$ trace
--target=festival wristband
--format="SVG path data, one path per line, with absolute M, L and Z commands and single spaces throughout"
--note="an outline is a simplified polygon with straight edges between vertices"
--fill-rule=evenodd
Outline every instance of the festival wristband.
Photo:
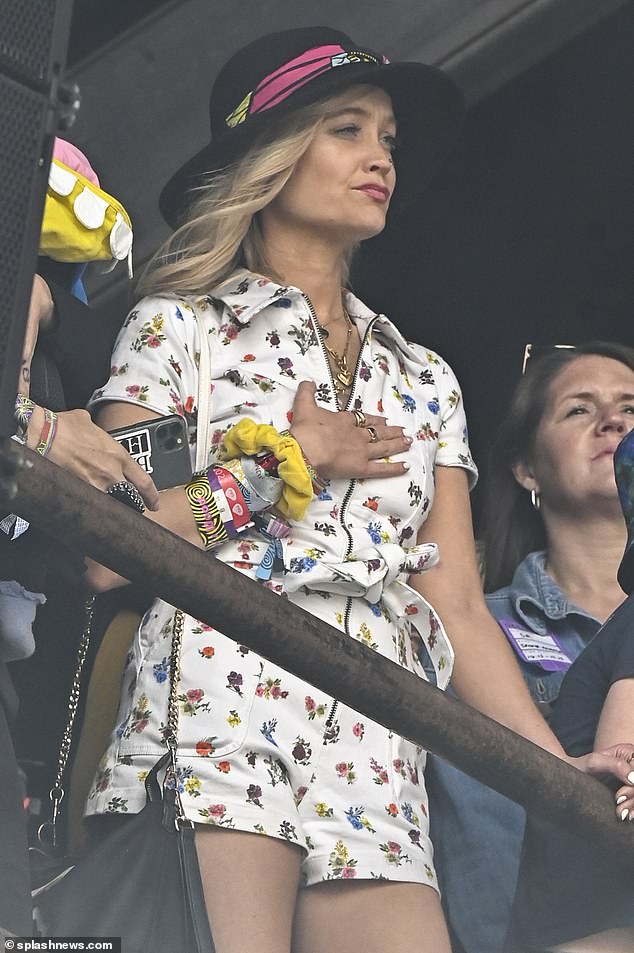
M 283 436 L 271 425 L 259 425 L 248 418 L 244 418 L 226 432 L 223 440 L 225 456 L 229 459 L 243 455 L 254 456 L 263 450 L 270 450 L 278 460 L 278 475 L 284 484 L 277 508 L 286 517 L 297 521 L 302 519 L 313 497 L 313 484 L 303 459 L 300 446 L 292 436 Z
M 239 462 L 247 485 L 250 498 L 248 502 L 251 513 L 260 512 L 277 504 L 282 494 L 284 484 L 277 476 L 273 476 L 266 472 L 259 464 L 257 457 L 242 456 Z M 226 462 L 226 466 L 230 467 L 239 461 L 232 460 Z
M 35 405 L 33 400 L 19 392 L 16 397 L 14 409 L 14 416 L 17 427 L 17 431 L 16 435 L 20 441 L 25 441 L 28 428 L 33 412 Z
M 211 489 L 216 506 L 227 533 L 230 538 L 236 538 L 238 533 L 233 521 L 232 513 L 217 476 L 215 467 L 210 467 L 207 472 L 206 476 Z
M 258 454 L 254 458 L 263 471 L 274 478 L 278 478 L 278 470 L 279 462 L 276 456 L 270 451 L 265 451 Z
M 45 456 L 49 453 L 56 432 L 57 422 L 57 413 L 44 408 L 44 415 L 45 421 L 40 436 L 39 441 L 35 449 L 38 454 Z
M 230 538 L 222 519 L 208 479 L 205 474 L 199 474 L 184 488 L 195 522 L 205 550 L 213 549 Z
M 281 480 L 271 479 L 276 486 L 271 498 L 264 498 L 255 487 L 254 482 L 248 478 L 243 464 L 252 464 L 252 458 L 243 457 L 223 462 L 223 467 L 233 474 L 249 511 L 251 515 L 269 508 L 281 496 Z
M 256 570 L 256 579 L 262 582 L 266 582 L 271 579 L 274 571 L 284 572 L 284 552 L 282 542 L 290 533 L 290 528 L 287 523 L 274 516 L 257 514 L 254 519 L 255 527 L 269 543 Z
M 229 470 L 221 466 L 217 466 L 209 469 L 212 469 L 220 485 L 230 509 L 233 523 L 237 531 L 238 531 L 250 523 L 250 515 L 246 501 L 234 476 Z
M 223 467 L 234 475 L 239 490 L 243 497 L 250 515 L 261 511 L 270 507 L 270 501 L 265 500 L 260 497 L 248 480 L 243 466 L 243 462 L 251 459 L 244 457 L 228 461 L 223 461 Z

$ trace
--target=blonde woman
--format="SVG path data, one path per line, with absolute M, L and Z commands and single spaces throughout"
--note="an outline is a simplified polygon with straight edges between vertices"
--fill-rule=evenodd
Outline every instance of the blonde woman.
M 219 73 L 211 94 L 211 142 L 170 181 L 162 196 L 163 213 L 178 229 L 144 277 L 144 298 L 128 318 L 115 349 L 111 379 L 92 401 L 100 423 L 109 429 L 173 410 L 187 417 L 198 474 L 190 486 L 163 491 L 159 513 L 149 515 L 230 565 L 443 689 L 451 673 L 460 696 L 564 758 L 563 751 L 533 707 L 515 663 L 482 599 L 471 531 L 468 489 L 474 478 L 459 387 L 450 367 L 434 353 L 406 341 L 386 317 L 375 314 L 346 289 L 348 266 L 356 244 L 383 231 L 394 196 L 408 203 L 438 168 L 461 123 L 462 97 L 445 75 L 421 64 L 394 64 L 330 28 L 306 28 L 265 36 L 236 53 Z M 217 953 L 346 950 L 449 953 L 449 942 L 438 895 L 428 830 L 423 751 L 189 617 L 185 624 L 180 695 L 179 768 L 185 811 L 197 825 L 197 846 Z M 87 803 L 88 814 L 135 813 L 144 805 L 143 775 L 161 753 L 167 691 L 165 672 L 174 609 L 158 599 L 141 624 L 124 677 L 119 722 Z M 610 753 L 583 759 L 580 766 L 611 769 L 624 781 L 629 767 Z M 121 581 L 94 566 L 93 583 L 101 589 Z

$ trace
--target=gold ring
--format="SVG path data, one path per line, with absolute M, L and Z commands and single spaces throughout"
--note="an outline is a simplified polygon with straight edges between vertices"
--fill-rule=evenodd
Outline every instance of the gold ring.
M 379 439 L 377 431 L 375 427 L 371 426 L 367 426 L 366 429 L 369 434 L 370 438 L 370 443 L 376 443 Z
M 355 419 L 355 427 L 362 427 L 366 426 L 366 419 L 364 414 L 361 410 L 357 409 L 353 409 L 352 413 Z

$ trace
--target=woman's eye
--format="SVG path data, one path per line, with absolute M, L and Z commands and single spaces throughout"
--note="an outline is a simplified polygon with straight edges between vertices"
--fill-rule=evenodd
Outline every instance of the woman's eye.
M 341 135 L 356 135 L 360 130 L 360 126 L 356 124 L 350 124 L 344 126 L 338 127 L 334 130 L 336 134 Z
M 385 134 L 382 138 L 382 142 L 385 144 L 389 151 L 393 154 L 397 147 L 397 139 L 395 135 L 389 134 Z
M 582 405 L 578 405 L 573 407 L 567 412 L 566 417 L 570 417 L 576 415 L 580 415 L 588 413 L 588 408 Z
M 629 414 L 634 414 L 634 405 L 628 405 L 624 406 L 623 411 Z

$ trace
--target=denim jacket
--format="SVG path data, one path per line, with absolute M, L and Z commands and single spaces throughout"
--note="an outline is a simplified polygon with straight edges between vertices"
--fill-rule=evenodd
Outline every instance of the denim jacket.
M 518 565 L 510 585 L 487 595 L 486 599 L 489 610 L 496 619 L 514 622 L 539 636 L 553 635 L 563 652 L 572 662 L 598 631 L 600 623 L 588 613 L 569 602 L 559 587 L 545 570 L 545 551 L 537 551 L 530 554 Z M 515 651 L 515 655 L 531 693 L 546 718 L 550 717 L 550 707 L 557 697 L 566 669 L 548 671 L 537 663 L 531 663 L 522 658 L 513 642 L 509 640 Z
M 443 896 L 443 904 L 454 936 L 466 953 L 502 953 L 509 922 L 519 867 L 525 821 L 525 811 L 518 805 L 436 757 L 430 756 L 426 773 L 430 804 L 430 821 L 435 863 Z M 599 628 L 599 622 L 569 602 L 545 569 L 545 552 L 532 552 L 520 563 L 509 586 L 487 595 L 486 599 L 489 609 L 496 619 L 506 621 L 508 629 L 515 625 L 537 636 L 553 636 L 563 654 L 574 660 Z M 513 644 L 517 659 L 532 695 L 546 718 L 550 716 L 550 704 L 556 699 L 565 670 L 547 671 L 538 664 L 524 661 Z

